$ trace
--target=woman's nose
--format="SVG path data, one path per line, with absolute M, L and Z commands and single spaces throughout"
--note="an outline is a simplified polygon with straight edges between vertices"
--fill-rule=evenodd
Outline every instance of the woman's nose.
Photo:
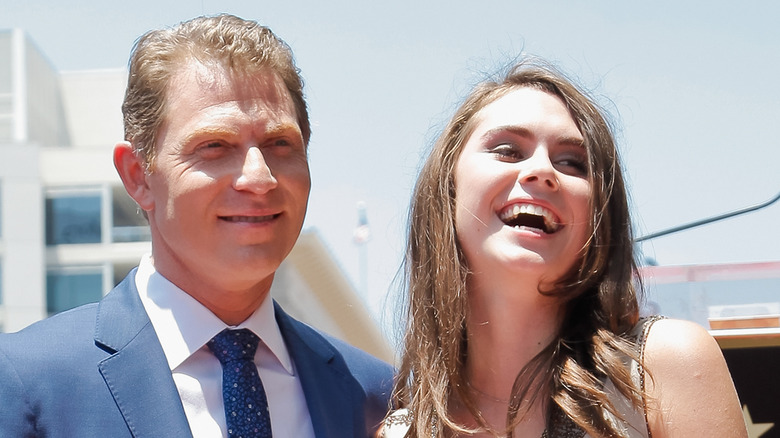
M 559 183 L 555 167 L 551 161 L 546 148 L 542 147 L 537 147 L 532 155 L 528 158 L 520 163 L 522 167 L 518 177 L 519 182 L 524 185 L 529 184 L 539 184 L 553 191 L 557 191 L 559 187 Z

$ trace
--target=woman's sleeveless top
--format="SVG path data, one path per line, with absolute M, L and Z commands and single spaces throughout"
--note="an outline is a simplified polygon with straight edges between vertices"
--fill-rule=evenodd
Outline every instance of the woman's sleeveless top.
M 621 415 L 624 421 L 624 433 L 631 438 L 651 438 L 647 423 L 646 403 L 643 399 L 643 406 L 639 408 L 633 406 L 617 389 L 611 380 L 606 379 L 604 389 L 615 407 Z M 638 348 L 639 361 L 630 358 L 626 358 L 634 383 L 644 397 L 645 389 L 643 362 L 646 337 L 653 323 L 663 317 L 651 316 L 640 320 L 628 335 L 629 340 L 635 341 Z M 411 417 L 406 409 L 398 409 L 390 414 L 385 420 L 380 438 L 404 438 L 411 423 Z M 552 422 L 551 430 L 546 430 L 542 438 L 592 438 L 570 419 L 562 414 Z M 607 417 L 614 424 L 621 424 L 618 420 L 613 417 Z

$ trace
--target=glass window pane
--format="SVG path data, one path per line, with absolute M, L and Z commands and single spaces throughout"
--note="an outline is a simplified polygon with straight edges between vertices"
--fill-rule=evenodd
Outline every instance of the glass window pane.
M 13 65 L 10 61 L 13 55 L 13 32 L 3 32 L 0 36 L 0 57 L 3 61 L 0 65 L 0 93 L 11 93 L 13 89 Z
M 127 275 L 130 271 L 138 265 L 137 260 L 132 262 L 121 262 L 113 264 L 113 271 L 114 275 L 113 280 L 113 285 L 115 286 L 119 284 Z
M 99 301 L 102 297 L 102 271 L 98 269 L 93 270 L 85 270 L 71 271 L 63 270 L 49 271 L 47 274 L 47 311 L 52 314 L 73 308 L 83 304 Z
M 12 122 L 10 118 L 6 118 L 2 117 L 4 118 L 0 118 L 0 142 L 10 142 L 13 140 L 12 131 Z
M 46 201 L 46 239 L 47 245 L 88 243 L 101 243 L 101 197 L 97 194 L 93 195 L 81 195 L 48 197 Z
M 112 211 L 113 222 L 112 237 L 112 242 L 125 242 L 150 241 L 151 237 L 147 220 L 141 212 L 133 199 L 128 195 L 123 186 L 116 186 L 112 188 L 112 198 L 113 202 Z
M 11 94 L 0 94 L 0 116 L 4 116 L 10 119 L 13 115 L 13 100 Z

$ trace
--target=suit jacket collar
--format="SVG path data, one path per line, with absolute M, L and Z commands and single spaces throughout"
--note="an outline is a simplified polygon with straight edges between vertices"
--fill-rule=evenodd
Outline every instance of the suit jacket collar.
M 134 437 L 141 438 L 158 437 L 193 438 L 184 410 L 163 351 L 153 327 L 144 309 L 135 286 L 135 271 L 133 271 L 100 302 L 97 314 L 95 344 L 111 355 L 99 363 L 99 369 L 117 405 Z M 362 406 L 362 388 L 351 376 L 341 356 L 331 344 L 310 328 L 288 316 L 278 305 L 274 302 L 276 318 L 300 378 L 315 433 L 318 438 L 361 436 L 364 427 L 362 415 L 356 414 L 355 406 Z
M 95 338 L 96 345 L 112 354 L 98 364 L 99 369 L 117 405 L 134 437 L 192 437 L 181 401 L 160 343 L 140 300 L 135 285 L 135 271 L 133 271 L 99 303 L 97 316 Z
M 341 437 L 356 437 L 364 433 L 360 429 L 364 428 L 362 410 L 358 409 L 361 415 L 357 416 L 355 406 L 362 406 L 363 401 L 358 399 L 363 390 L 350 374 L 341 356 L 328 341 L 309 327 L 293 319 L 283 311 L 278 304 L 274 303 L 277 320 L 300 379 L 315 433 L 317 438 Z

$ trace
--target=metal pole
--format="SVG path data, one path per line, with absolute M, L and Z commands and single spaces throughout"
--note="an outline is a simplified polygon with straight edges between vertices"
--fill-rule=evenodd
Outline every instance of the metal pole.
M 664 230 L 656 232 L 634 239 L 634 242 L 637 243 L 685 230 L 714 222 L 740 215 L 764 208 L 780 200 L 780 192 L 775 197 L 760 204 L 727 213 L 712 217 L 703 219 Z
M 370 239 L 370 231 L 367 218 L 366 206 L 364 202 L 359 202 L 357 206 L 358 214 L 358 224 L 353 233 L 353 241 L 358 247 L 359 252 L 358 256 L 359 268 L 359 288 L 364 297 L 368 297 L 368 288 L 367 243 Z

